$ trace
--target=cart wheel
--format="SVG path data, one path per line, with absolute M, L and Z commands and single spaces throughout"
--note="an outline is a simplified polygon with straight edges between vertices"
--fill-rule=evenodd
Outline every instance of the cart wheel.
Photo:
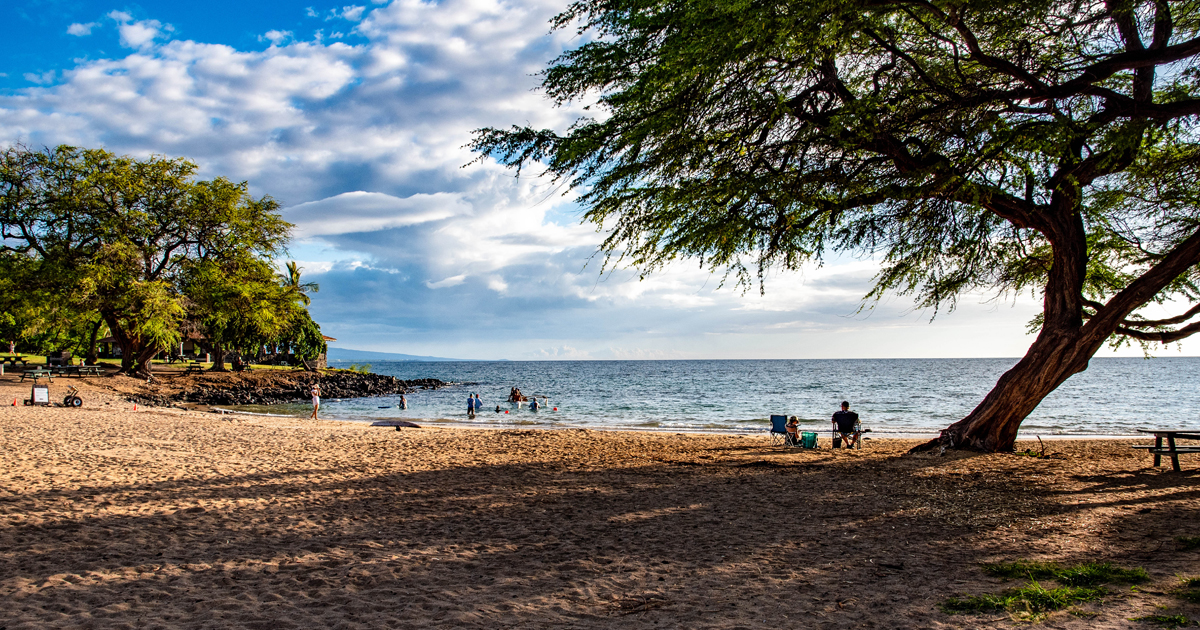
M 66 407 L 71 407 L 72 405 L 72 396 L 66 396 L 63 400 L 63 406 Z
M 77 396 L 72 396 L 68 405 L 68 406 L 77 408 L 82 406 L 83 402 L 81 398 Z

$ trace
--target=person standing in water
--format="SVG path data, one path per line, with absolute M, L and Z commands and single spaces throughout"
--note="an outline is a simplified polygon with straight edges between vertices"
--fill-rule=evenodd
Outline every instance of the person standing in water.
M 311 391 L 313 410 L 310 418 L 316 420 L 318 419 L 318 414 L 320 403 L 320 388 L 319 384 L 314 383 L 311 389 Z
M 469 393 L 467 403 L 467 415 L 469 419 L 473 419 L 475 416 L 475 400 L 473 396 Z
M 402 393 L 400 397 L 399 408 L 403 410 L 407 410 L 408 404 L 405 395 Z

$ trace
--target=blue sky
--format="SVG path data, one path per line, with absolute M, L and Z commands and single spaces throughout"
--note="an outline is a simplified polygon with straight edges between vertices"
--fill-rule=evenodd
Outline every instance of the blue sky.
M 1021 356 L 1031 340 L 1024 325 L 1038 310 L 1031 295 L 997 301 L 966 295 L 957 310 L 931 319 L 901 298 L 889 299 L 871 311 L 858 310 L 876 267 L 871 260 L 837 259 L 823 266 L 768 278 L 765 296 L 732 289 L 686 260 L 644 280 L 627 268 L 602 276 L 595 250 L 603 235 L 592 225 L 580 225 L 571 194 L 540 178 L 514 175 L 490 162 L 467 165 L 474 157 L 463 148 L 474 128 L 520 124 L 564 128 L 582 109 L 551 109 L 536 90 L 536 73 L 561 51 L 577 43 L 573 31 L 550 33 L 548 20 L 567 3 L 555 0 L 470 0 L 371 2 L 346 5 L 275 2 L 146 2 L 135 4 L 64 0 L 10 1 L 0 7 L 3 61 L 0 67 L 0 142 L 45 145 L 68 143 L 135 155 L 189 156 L 200 164 L 204 175 L 249 181 L 254 192 L 278 198 L 296 229 L 291 255 L 321 287 L 310 308 L 340 347 L 464 358 L 507 359 L 936 357 Z M 1195 356 L 1198 342 L 1185 342 L 1181 353 Z

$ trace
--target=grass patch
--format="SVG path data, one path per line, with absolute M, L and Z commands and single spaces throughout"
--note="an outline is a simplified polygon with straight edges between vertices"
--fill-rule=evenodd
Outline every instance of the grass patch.
M 1194 577 L 1190 578 L 1181 578 L 1181 588 L 1174 592 L 1176 596 L 1191 603 L 1200 604 L 1200 577 Z
M 1064 567 L 1054 562 L 1018 560 L 1013 562 L 985 564 L 982 569 L 991 576 L 1007 579 L 1023 579 L 1038 580 L 1053 579 L 1066 586 L 1087 587 L 1110 583 L 1138 584 L 1149 580 L 1147 572 L 1141 568 L 1128 569 L 1108 563 L 1084 563 L 1069 567 Z
M 1013 562 L 1001 563 L 991 563 L 982 565 L 985 572 L 991 576 L 1006 579 L 1043 579 L 1052 578 L 1062 568 L 1058 563 L 1022 560 L 1017 560 Z
M 1155 615 L 1133 618 L 1129 620 L 1151 623 L 1163 628 L 1179 628 L 1191 626 L 1193 622 L 1184 615 L 1180 614 L 1171 616 L 1163 615 Z
M 1184 551 L 1200 548 L 1200 536 L 1177 536 L 1176 540 Z
M 1025 586 L 995 594 L 974 595 L 963 598 L 952 597 L 940 605 L 941 610 L 948 614 L 978 614 L 998 611 L 1002 610 L 1015 613 L 1024 613 L 1035 616 L 1043 613 L 1061 610 L 1073 605 L 1102 599 L 1106 592 L 1101 588 L 1064 586 L 1048 589 L 1034 580 Z

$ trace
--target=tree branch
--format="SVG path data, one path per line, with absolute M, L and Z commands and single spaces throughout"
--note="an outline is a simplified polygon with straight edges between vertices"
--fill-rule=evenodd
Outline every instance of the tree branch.
M 1084 326 L 1085 334 L 1099 334 L 1105 337 L 1119 329 L 1129 330 L 1123 323 L 1132 312 L 1149 301 L 1173 280 L 1200 261 L 1200 229 L 1168 253 L 1156 264 L 1118 293 L 1097 311 Z M 1200 324 L 1193 324 L 1175 333 L 1182 332 Z M 1124 333 L 1134 338 L 1143 338 L 1134 334 Z M 1176 338 L 1182 338 L 1191 335 L 1193 331 Z M 1154 333 L 1165 335 L 1169 333 Z
M 1155 341 L 1164 343 L 1168 343 L 1186 338 L 1200 331 L 1200 322 L 1196 322 L 1185 327 L 1174 331 L 1152 332 L 1141 331 L 1123 327 L 1117 327 L 1116 332 L 1134 339 L 1145 341 Z

